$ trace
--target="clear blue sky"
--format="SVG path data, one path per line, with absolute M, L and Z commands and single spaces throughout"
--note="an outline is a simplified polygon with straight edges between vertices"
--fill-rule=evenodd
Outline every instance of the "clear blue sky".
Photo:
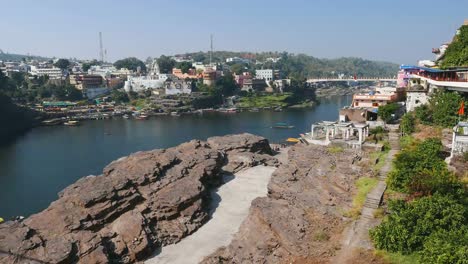
M 0 49 L 11 53 L 32 54 L 57 57 L 98 58 L 99 52 L 98 32 L 103 31 L 103 41 L 110 61 L 125 57 L 133 56 L 143 59 L 147 57 L 209 49 L 209 34 L 214 34 L 214 50 L 253 51 L 284 51 L 309 54 L 321 58 L 330 58 L 349 56 L 400 63 L 415 63 L 418 59 L 432 58 L 431 48 L 451 39 L 455 31 L 468 16 L 468 0 L 425 1 L 415 0 L 408 1 L 400 0 L 387 1 L 367 0 L 238 0 L 234 1 L 218 0 L 161 0 L 157 1 L 129 0 L 64 1 L 60 0 L 0 0 L 0 10 L 2 25 L 0 41 Z

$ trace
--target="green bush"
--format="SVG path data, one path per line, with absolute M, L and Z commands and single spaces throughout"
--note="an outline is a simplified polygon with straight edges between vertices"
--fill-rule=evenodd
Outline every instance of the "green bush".
M 429 107 L 428 105 L 423 105 L 416 107 L 414 111 L 416 117 L 422 124 L 426 124 L 427 125 L 432 123 L 432 112 Z
M 394 161 L 394 169 L 388 174 L 387 182 L 392 189 L 400 191 L 407 192 L 410 184 L 413 180 L 420 172 L 428 170 L 431 171 L 439 172 L 446 169 L 446 164 L 439 154 L 442 148 L 442 143 L 437 139 L 428 139 L 416 145 L 415 149 L 403 149 L 396 157 Z
M 462 101 L 462 97 L 456 92 L 452 92 L 440 91 L 431 96 L 429 100 L 433 123 L 436 125 L 446 127 L 453 127 L 457 123 L 458 117 L 458 110 Z
M 378 115 L 384 122 L 388 122 L 392 119 L 392 115 L 396 113 L 396 112 L 399 108 L 398 104 L 394 103 L 390 103 L 382 106 L 379 106 L 378 111 Z
M 457 264 L 468 263 L 468 228 L 466 225 L 459 228 L 448 230 L 443 230 L 433 233 L 424 244 L 423 249 L 420 254 L 420 262 L 425 263 L 444 264 L 448 263 Z
M 403 133 L 403 134 L 408 135 L 414 132 L 415 130 L 415 120 L 412 114 L 408 113 L 404 114 L 406 115 L 403 115 L 400 126 Z
M 450 197 L 436 194 L 437 195 L 420 198 L 408 203 L 402 200 L 392 201 L 389 204 L 389 208 L 392 213 L 378 226 L 370 231 L 370 236 L 374 243 L 377 249 L 384 249 L 391 252 L 400 252 L 405 254 L 409 254 L 415 251 L 422 250 L 425 242 L 431 235 L 444 230 L 455 230 L 466 224 L 467 220 L 466 216 L 467 214 L 466 207 Z
M 458 199 L 464 198 L 465 193 L 465 189 L 462 183 L 460 183 L 455 175 L 451 172 L 446 169 L 435 169 L 431 170 L 424 170 L 418 173 L 412 178 L 408 185 L 408 193 L 413 194 L 420 196 L 426 196 L 431 195 L 437 193 L 447 195 L 452 195 Z

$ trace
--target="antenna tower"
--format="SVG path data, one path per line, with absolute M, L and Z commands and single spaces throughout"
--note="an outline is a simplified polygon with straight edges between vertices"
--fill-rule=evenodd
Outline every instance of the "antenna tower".
M 99 36 L 100 52 L 100 58 L 101 62 L 104 62 L 104 54 L 103 47 L 102 36 L 102 32 L 99 32 Z
M 211 33 L 210 38 L 210 67 L 212 63 L 213 47 L 213 36 Z

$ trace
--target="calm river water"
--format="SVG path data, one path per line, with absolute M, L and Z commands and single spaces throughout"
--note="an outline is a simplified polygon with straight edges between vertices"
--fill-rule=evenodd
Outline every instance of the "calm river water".
M 57 199 L 57 193 L 67 186 L 83 176 L 100 174 L 104 166 L 116 159 L 137 151 L 171 147 L 193 139 L 206 139 L 207 137 L 246 132 L 264 136 L 272 142 L 279 142 L 289 137 L 297 137 L 299 133 L 309 131 L 311 123 L 322 120 L 338 120 L 338 109 L 351 103 L 350 97 L 341 96 L 328 99 L 322 99 L 321 104 L 312 109 L 291 110 L 280 112 L 267 111 L 230 114 L 213 113 L 201 115 L 175 117 L 167 116 L 153 117 L 146 121 L 119 119 L 84 121 L 81 126 L 75 127 L 58 126 L 36 128 L 8 145 L 0 148 L 0 216 L 6 219 L 18 215 L 27 216 L 45 209 L 53 200 Z M 292 129 L 272 129 L 271 126 L 278 122 L 286 122 L 296 127 Z

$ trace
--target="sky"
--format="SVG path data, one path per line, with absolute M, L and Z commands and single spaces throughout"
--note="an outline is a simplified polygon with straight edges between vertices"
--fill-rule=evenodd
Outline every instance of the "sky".
M 0 49 L 8 53 L 30 54 L 62 58 L 94 59 L 99 57 L 99 31 L 103 36 L 103 43 L 109 61 L 133 56 L 141 59 L 196 51 L 209 51 L 211 33 L 214 39 L 213 50 L 246 51 L 256 52 L 267 51 L 285 51 L 293 53 L 303 53 L 320 58 L 355 57 L 406 64 L 414 64 L 421 59 L 433 59 L 431 49 L 451 39 L 457 29 L 468 16 L 468 0 L 424 0 L 395 0 L 391 1 L 375 0 L 224 0 L 126 0 L 86 0 L 74 1 L 52 0 L 0 0 L 0 10 L 2 25 L 0 32 Z

